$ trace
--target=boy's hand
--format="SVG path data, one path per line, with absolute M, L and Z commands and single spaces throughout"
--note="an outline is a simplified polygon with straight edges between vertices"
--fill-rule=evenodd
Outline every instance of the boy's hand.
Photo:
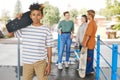
M 7 36 L 10 37 L 14 37 L 14 33 L 12 32 L 10 32 L 10 34 L 9 32 Z
M 75 38 L 74 37 L 72 33 L 71 35 L 71 39 Z
M 17 13 L 16 18 L 21 19 L 22 15 L 23 14 L 18 14 Z
M 61 36 L 62 32 L 61 29 L 58 29 L 58 32 Z
M 50 74 L 51 70 L 51 64 L 49 62 L 45 70 L 45 74 L 46 76 Z

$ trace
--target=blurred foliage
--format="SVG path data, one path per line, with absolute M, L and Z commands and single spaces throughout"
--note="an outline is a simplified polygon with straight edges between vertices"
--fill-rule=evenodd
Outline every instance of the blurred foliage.
M 44 16 L 42 20 L 43 24 L 50 26 L 50 27 L 59 22 L 60 17 L 59 14 L 60 16 L 59 9 L 58 8 L 53 6 L 48 3 L 50 2 L 45 2 L 44 5 L 45 3 L 45 7 L 43 12 L 44 14 Z
M 5 9 L 3 10 L 2 10 L 1 14 L 2 12 L 1 16 L 1 20 L 5 25 L 7 22 L 10 18 L 9 11 Z
M 16 4 L 15 5 L 14 12 L 13 16 L 16 17 L 17 14 L 21 14 L 22 12 L 22 5 L 20 1 L 21 0 L 17 0 Z
M 120 21 L 120 16 L 117 16 L 119 23 Z
M 77 9 L 72 9 L 69 11 L 71 16 L 71 20 L 73 20 L 74 22 L 74 20 L 78 15 L 79 13 Z
M 107 17 L 108 21 L 109 20 L 112 18 L 110 17 L 116 15 L 120 14 L 120 2 L 117 0 L 106 0 L 106 7 L 105 8 L 100 10 L 99 13 L 99 14 L 104 16 Z
M 120 30 L 120 24 L 116 24 L 111 28 L 114 30 Z
M 86 8 L 82 8 L 81 10 L 80 8 L 79 14 L 82 15 L 86 14 L 87 13 L 87 9 Z

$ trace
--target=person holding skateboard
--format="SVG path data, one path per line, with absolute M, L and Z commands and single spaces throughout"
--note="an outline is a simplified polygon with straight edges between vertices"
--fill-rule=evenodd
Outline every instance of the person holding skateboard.
M 97 30 L 97 26 L 95 20 L 94 21 L 95 11 L 93 10 L 88 10 L 87 12 L 88 24 L 84 37 L 82 43 L 82 47 L 87 47 L 87 61 L 86 70 L 86 74 L 93 74 L 94 72 L 93 64 L 94 54 L 94 50 L 96 42 L 95 39 L 95 35 Z
M 81 24 L 78 29 L 76 37 L 76 44 L 79 44 L 80 51 L 82 47 L 82 41 L 84 37 L 85 32 L 87 28 L 87 20 L 88 22 L 87 17 L 86 15 L 82 15 L 81 18 Z
M 35 4 L 30 5 L 30 17 L 32 20 L 32 24 L 15 32 L 14 33 L 16 37 L 21 37 L 22 39 L 22 54 L 23 70 L 23 75 L 22 80 L 32 80 L 32 79 L 34 75 L 35 73 L 38 79 L 39 80 L 48 80 L 48 75 L 50 74 L 51 70 L 51 64 L 52 52 L 53 40 L 52 35 L 50 29 L 41 23 L 40 21 L 43 17 L 43 6 L 37 3 L 33 3 Z
M 87 17 L 86 15 L 82 15 L 81 18 L 81 24 L 78 30 L 76 38 L 76 44 L 78 45 L 79 44 L 80 53 L 79 66 L 78 72 L 80 77 L 83 78 L 85 77 L 86 66 L 87 52 L 87 48 L 83 48 L 82 46 L 82 42 L 84 37 L 84 35 L 86 31 L 87 25 L 87 20 L 88 22 Z
M 65 67 L 67 68 L 70 66 L 68 65 L 70 54 L 71 43 L 72 41 L 74 28 L 74 24 L 72 20 L 70 20 L 70 13 L 67 11 L 63 13 L 63 14 L 65 18 L 65 20 L 62 20 L 59 24 L 58 26 L 59 30 L 60 31 L 58 31 L 61 36 L 61 39 L 60 46 L 61 44 L 60 49 L 60 54 L 58 54 L 58 69 L 63 69 L 62 63 L 62 59 L 65 46 L 66 44 L 66 58 Z

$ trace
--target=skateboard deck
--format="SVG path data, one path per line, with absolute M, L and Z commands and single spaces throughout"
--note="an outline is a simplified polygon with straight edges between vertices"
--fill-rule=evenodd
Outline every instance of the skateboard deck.
M 6 29 L 7 27 L 8 32 L 13 32 L 19 29 L 24 28 L 31 24 L 32 22 L 31 18 L 30 17 L 30 11 L 27 11 L 29 12 L 25 12 L 22 16 L 21 19 L 15 18 L 15 19 L 11 21 L 6 24 Z
M 80 52 L 79 67 L 78 72 L 80 77 L 83 78 L 85 77 L 86 73 L 86 69 L 87 57 L 87 48 L 82 48 Z

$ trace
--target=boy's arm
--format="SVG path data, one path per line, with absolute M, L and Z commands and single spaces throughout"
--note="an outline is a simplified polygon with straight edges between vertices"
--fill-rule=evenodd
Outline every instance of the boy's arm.
M 75 38 L 74 37 L 74 22 L 72 20 L 72 24 L 71 35 L 71 39 Z
M 52 53 L 52 47 L 47 47 L 47 51 L 48 61 L 47 66 L 45 70 L 45 74 L 44 72 L 45 75 L 49 75 L 51 71 L 51 65 Z
M 74 33 L 74 22 L 72 20 L 72 30 L 71 31 L 73 35 Z
M 62 33 L 61 28 L 62 28 L 61 23 L 61 21 L 58 26 L 58 33 L 61 34 Z
M 47 66 L 45 70 L 45 75 L 49 75 L 51 71 L 51 67 L 52 57 L 52 48 L 54 43 L 53 42 L 52 34 L 49 28 L 47 33 L 46 40 L 46 44 L 47 52 L 48 62 Z
M 93 23 L 89 23 L 89 24 L 85 33 L 84 38 L 82 42 L 82 46 L 85 47 L 86 47 L 87 43 L 89 39 L 92 34 L 93 30 Z
M 52 48 L 54 43 L 53 40 L 52 34 L 50 30 L 50 28 L 47 33 L 46 40 L 46 44 L 47 52 L 48 60 L 48 64 L 52 63 L 51 62 L 52 54 Z
M 91 36 L 86 35 L 86 39 L 85 40 L 83 44 L 82 42 L 82 46 L 85 47 L 86 47 L 86 45 L 90 37 Z
M 52 64 L 51 63 L 52 55 L 52 47 L 48 47 L 47 50 L 48 61 L 48 65 Z

